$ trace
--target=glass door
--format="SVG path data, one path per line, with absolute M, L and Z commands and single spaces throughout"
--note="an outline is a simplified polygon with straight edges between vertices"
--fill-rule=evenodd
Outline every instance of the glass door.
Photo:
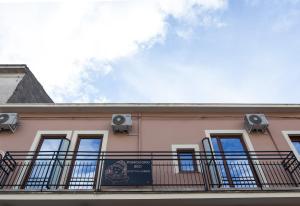
M 71 169 L 69 175 L 67 188 L 72 189 L 94 189 L 96 186 L 97 175 L 99 166 L 99 160 L 100 160 L 99 156 L 101 151 L 102 137 L 79 137 L 77 143 L 76 148 L 71 166 Z
M 33 156 L 33 160 L 29 167 L 29 169 L 24 181 L 23 186 L 24 189 L 49 189 L 58 187 L 62 170 L 64 166 L 64 162 L 66 157 L 69 145 L 69 140 L 63 137 L 42 137 L 39 144 L 38 148 Z
M 252 163 L 249 159 L 249 155 L 246 148 L 245 144 L 240 136 L 215 136 L 211 138 L 212 144 L 214 150 L 217 168 L 219 172 L 221 179 L 221 185 L 224 187 L 242 188 L 257 187 L 257 177 L 255 176 L 255 172 Z

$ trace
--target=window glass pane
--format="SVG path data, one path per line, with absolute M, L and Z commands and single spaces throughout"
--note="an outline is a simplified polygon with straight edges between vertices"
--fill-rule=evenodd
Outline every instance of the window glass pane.
M 58 151 L 59 148 L 61 143 L 61 139 L 54 139 L 50 138 L 48 139 L 44 139 L 41 146 L 40 151 Z
M 211 178 L 211 181 L 212 187 L 219 186 L 220 184 L 219 174 L 219 170 L 217 169 L 218 163 L 219 162 L 215 161 L 215 156 L 214 154 L 215 152 L 213 148 L 216 147 L 216 140 L 215 138 L 211 138 L 211 140 L 207 138 L 206 138 L 201 142 L 203 142 L 203 146 L 205 151 L 206 156 L 207 166 L 208 166 Z M 213 143 L 215 144 L 211 144 L 211 142 Z
M 220 139 L 220 140 L 224 151 L 228 152 L 232 152 L 232 151 L 236 152 L 237 151 L 242 151 L 243 155 L 244 153 L 244 148 L 240 140 L 240 138 L 224 138 Z
M 94 151 L 98 152 L 100 147 L 101 141 L 101 139 L 95 138 L 90 139 L 86 138 L 82 138 L 80 141 L 80 145 L 79 146 L 78 151 Z
M 193 152 L 179 152 L 178 155 L 180 163 L 179 166 L 180 164 L 180 171 L 192 171 L 196 170 L 193 168 L 195 168 L 194 161 Z
M 102 139 L 100 138 L 81 138 L 79 143 L 78 150 L 76 154 L 75 161 L 73 167 L 71 178 L 69 184 L 69 188 L 72 189 L 93 189 L 97 170 L 97 166 L 99 161 L 98 159 L 100 152 L 101 145 Z
M 218 138 L 213 137 L 211 138 L 212 144 L 212 146 L 214 150 L 215 154 L 215 160 L 217 169 L 219 173 L 219 175 L 221 179 L 221 183 L 225 185 L 229 185 L 229 182 L 227 177 L 225 168 L 221 153 L 221 148 L 219 147 L 218 140 L 219 142 Z
M 59 150 L 56 155 L 53 162 L 53 166 L 50 177 L 48 183 L 48 188 L 50 189 L 54 189 L 58 186 L 61 176 L 62 171 L 65 166 L 65 162 L 69 146 L 70 141 L 67 139 L 62 139 Z
M 300 140 L 298 141 L 292 141 L 293 144 L 298 153 L 300 154 Z
M 63 138 L 44 138 L 41 143 L 40 149 L 37 154 L 36 159 L 31 167 L 30 173 L 28 178 L 27 179 L 25 188 L 28 189 L 35 189 L 48 188 L 49 186 L 50 177 L 53 176 L 53 169 L 57 158 L 58 152 L 60 149 Z M 58 176 L 56 179 L 56 184 L 58 180 Z M 54 183 L 54 181 L 51 182 Z
M 211 139 L 212 143 L 212 146 L 215 152 L 219 152 L 220 150 L 217 142 L 217 138 L 212 137 Z
M 256 183 L 250 163 L 246 152 L 243 144 L 241 138 L 237 137 L 219 137 L 217 138 L 213 138 L 212 140 L 215 151 L 221 151 L 225 154 L 217 153 L 217 158 L 216 156 L 219 171 L 221 176 L 222 182 L 225 187 L 232 186 L 240 188 L 241 187 L 256 187 Z

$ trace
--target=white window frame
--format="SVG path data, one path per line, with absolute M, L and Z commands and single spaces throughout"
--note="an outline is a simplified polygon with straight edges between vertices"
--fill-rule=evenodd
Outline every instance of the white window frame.
M 44 131 L 37 131 L 36 135 L 32 144 L 30 148 L 31 153 L 32 152 L 35 152 L 39 144 L 42 137 L 45 136 L 49 135 L 54 136 L 56 135 L 61 136 L 65 136 L 65 138 L 70 140 L 70 144 L 71 143 L 72 137 L 72 131 L 68 130 L 49 130 L 51 131 L 46 130 Z
M 209 138 L 210 143 L 212 146 L 211 136 L 215 134 L 216 135 L 240 135 L 243 139 L 247 148 L 248 151 L 254 151 L 254 148 L 249 136 L 246 130 L 205 130 L 205 134 L 207 138 Z M 212 149 L 213 151 L 213 148 Z
M 205 134 L 206 136 L 209 140 L 211 145 L 213 145 L 211 140 L 211 136 L 214 135 L 240 135 L 243 139 L 247 148 L 248 151 L 251 151 L 254 158 L 253 163 L 258 164 L 257 169 L 260 171 L 257 173 L 261 174 L 261 178 L 259 175 L 258 178 L 260 178 L 260 182 L 267 183 L 267 180 L 262 168 L 261 167 L 259 163 L 259 160 L 256 159 L 255 152 L 253 145 L 249 136 L 246 130 L 205 130 Z M 214 152 L 214 148 L 212 146 L 212 152 Z M 267 187 L 268 187 L 268 185 L 264 185 Z
M 29 152 L 27 156 L 25 162 L 24 160 L 24 165 L 29 165 L 32 160 L 32 152 L 35 152 L 38 147 L 39 144 L 42 137 L 45 136 L 49 135 L 53 136 L 56 135 L 61 136 L 65 136 L 65 138 L 70 140 L 70 144 L 71 143 L 72 135 L 72 131 L 68 130 L 44 130 L 40 131 L 39 129 L 36 134 L 32 144 L 29 150 Z M 23 177 L 26 175 L 26 171 L 27 169 L 25 166 L 20 172 L 20 176 Z M 24 180 L 23 178 L 20 178 L 17 183 L 17 185 L 21 185 Z
M 285 139 L 291 150 L 292 150 L 298 161 L 300 161 L 300 155 L 299 153 L 294 146 L 290 138 L 290 137 L 295 136 L 300 136 L 300 131 L 282 131 L 282 133 Z
M 69 149 L 69 151 L 74 151 L 78 140 L 79 136 L 83 136 L 85 135 L 89 136 L 89 135 L 93 136 L 100 135 L 102 136 L 101 151 L 102 154 L 107 151 L 108 133 L 110 132 L 107 130 L 75 130 L 73 133 L 71 140 L 72 139 Z M 99 161 L 99 166 L 96 183 L 97 183 L 96 188 L 98 188 L 101 183 L 102 173 L 104 164 L 104 160 L 103 161 Z M 65 168 L 61 176 L 64 177 L 69 172 L 69 168 Z M 72 160 L 68 160 L 67 159 L 66 164 L 70 164 Z M 60 183 L 63 185 L 66 183 L 62 182 Z M 103 160 L 104 158 L 105 160 L 105 156 L 103 156 Z M 63 181 L 63 178 L 60 180 Z
M 197 159 L 197 155 L 198 157 L 200 154 L 200 149 L 198 144 L 172 144 L 171 147 L 173 159 L 174 171 L 176 173 L 180 173 L 179 164 L 179 160 L 177 154 L 178 156 L 178 150 L 185 149 L 190 150 L 194 150 L 195 157 L 197 166 L 197 172 L 201 172 L 200 162 L 201 161 Z
M 72 140 L 69 149 L 70 151 L 74 151 L 76 146 L 77 141 L 79 136 L 90 135 L 94 136 L 99 135 L 103 136 L 102 137 L 101 150 L 101 152 L 107 151 L 108 132 L 108 130 L 75 130 L 74 132 L 73 130 Z

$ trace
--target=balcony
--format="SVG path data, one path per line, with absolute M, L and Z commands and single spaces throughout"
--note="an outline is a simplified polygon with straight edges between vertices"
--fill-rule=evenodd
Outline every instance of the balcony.
M 78 153 L 72 151 L 64 152 L 50 151 L 38 153 L 34 152 L 12 151 L 6 153 L 2 158 L 0 164 L 0 192 L 95 192 L 103 193 L 124 192 L 205 192 L 228 191 L 290 191 L 298 189 L 300 182 L 300 163 L 291 151 L 271 151 L 241 152 L 234 151 L 225 153 L 195 152 L 192 163 L 185 161 L 179 162 L 178 153 L 166 152 L 108 152 L 96 153 L 87 151 Z

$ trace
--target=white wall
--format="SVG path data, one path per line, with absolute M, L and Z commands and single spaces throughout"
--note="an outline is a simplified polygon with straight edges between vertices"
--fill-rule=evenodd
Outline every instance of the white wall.
M 0 103 L 6 103 L 7 101 L 13 93 L 17 86 L 24 76 L 24 74 L 19 74 L 21 73 L 15 74 L 1 74 L 0 72 Z

